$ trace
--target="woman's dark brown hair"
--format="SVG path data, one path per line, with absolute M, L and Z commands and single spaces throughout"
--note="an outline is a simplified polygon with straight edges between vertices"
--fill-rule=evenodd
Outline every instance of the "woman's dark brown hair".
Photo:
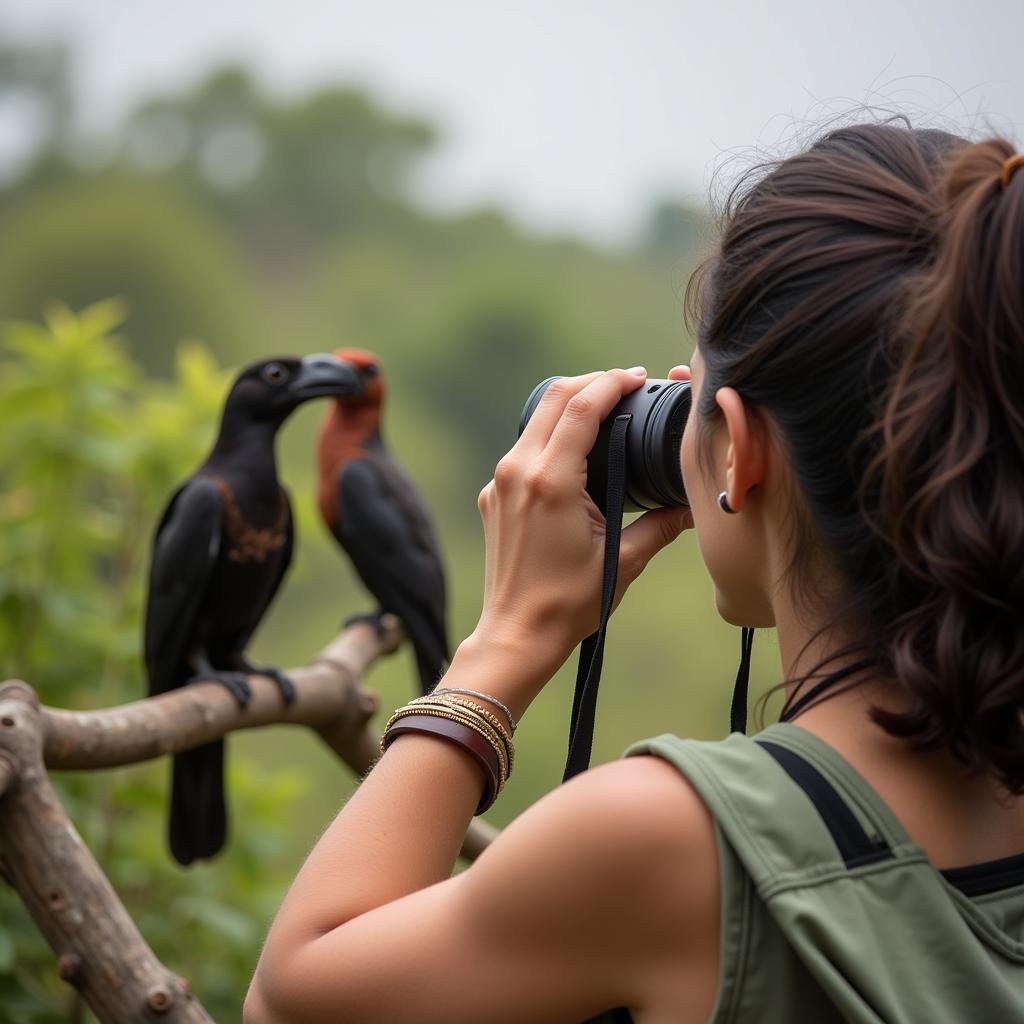
M 1014 793 L 1024 792 L 1024 169 L 1004 175 L 1013 147 L 1001 138 L 974 143 L 946 133 L 889 123 L 851 126 L 832 131 L 803 153 L 759 170 L 737 185 L 726 208 L 720 249 L 693 281 L 690 303 L 707 372 L 699 411 L 703 422 L 718 416 L 713 394 L 721 386 L 733 386 L 753 409 L 766 411 L 786 447 L 799 489 L 792 572 L 808 604 L 815 600 L 815 568 L 827 563 L 838 571 L 844 594 L 829 597 L 829 625 L 854 625 L 858 639 L 828 659 L 864 658 L 907 697 L 905 713 L 873 712 L 882 728 L 923 748 L 947 747 L 972 769 L 994 775 Z

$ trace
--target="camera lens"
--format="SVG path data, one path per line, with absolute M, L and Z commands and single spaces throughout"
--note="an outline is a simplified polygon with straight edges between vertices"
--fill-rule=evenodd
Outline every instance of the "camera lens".
M 617 416 L 628 413 L 632 416 L 627 437 L 626 454 L 626 488 L 625 511 L 639 511 L 668 506 L 687 506 L 687 501 L 681 473 L 680 450 L 683 432 L 691 403 L 691 387 L 689 381 L 649 380 L 644 386 L 624 397 L 602 424 L 588 459 L 587 491 L 600 509 L 604 510 L 607 481 L 608 445 L 611 426 Z M 528 398 L 520 418 L 519 431 L 520 435 L 533 414 L 548 386 L 560 377 L 551 377 L 537 384 Z
M 530 394 L 525 404 L 519 421 L 518 436 L 522 435 L 524 429 L 540 402 L 549 385 L 563 377 L 557 375 L 546 378 L 536 385 Z
M 691 387 L 689 382 L 669 381 L 661 385 L 644 421 L 644 436 L 642 442 L 644 469 L 642 480 L 639 474 L 630 474 L 636 485 L 629 493 L 639 508 L 653 508 L 667 506 L 686 506 L 688 503 L 682 479 L 680 453 L 683 433 L 691 404 Z

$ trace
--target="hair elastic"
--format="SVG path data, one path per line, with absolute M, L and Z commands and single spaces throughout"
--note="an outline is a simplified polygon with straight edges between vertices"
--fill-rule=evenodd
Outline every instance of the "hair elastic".
M 1000 178 L 1001 184 L 1004 189 L 1007 187 L 1013 175 L 1020 167 L 1024 166 L 1024 153 L 1019 153 L 1008 157 L 1002 166 Z

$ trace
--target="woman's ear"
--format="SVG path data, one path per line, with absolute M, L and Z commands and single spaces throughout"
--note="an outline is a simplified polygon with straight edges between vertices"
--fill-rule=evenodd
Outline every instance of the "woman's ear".
M 761 421 L 750 413 L 737 391 L 729 386 L 717 389 L 715 400 L 723 415 L 728 439 L 726 458 L 726 478 L 724 484 L 728 502 L 733 511 L 739 512 L 745 507 L 751 491 L 763 481 L 766 467 L 766 439 Z

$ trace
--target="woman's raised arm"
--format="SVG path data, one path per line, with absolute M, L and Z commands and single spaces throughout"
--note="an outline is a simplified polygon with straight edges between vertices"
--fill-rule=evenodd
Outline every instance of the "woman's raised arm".
M 440 840 L 454 802 L 467 822 L 479 793 L 479 770 L 459 749 L 414 735 L 395 747 L 330 827 L 298 877 L 270 933 L 245 1005 L 246 1024 L 480 1024 L 570 1024 L 615 1006 L 629 1005 L 637 1017 L 649 1006 L 692 1005 L 695 1020 L 707 1020 L 714 1004 L 718 949 L 718 874 L 713 826 L 704 805 L 675 769 L 656 758 L 635 757 L 596 767 L 547 795 L 512 823 L 478 861 L 460 875 L 437 881 L 440 860 L 430 858 L 431 839 Z M 343 895 L 354 914 L 346 923 L 325 929 L 324 914 Z M 449 848 L 454 859 L 459 833 L 452 830 Z

